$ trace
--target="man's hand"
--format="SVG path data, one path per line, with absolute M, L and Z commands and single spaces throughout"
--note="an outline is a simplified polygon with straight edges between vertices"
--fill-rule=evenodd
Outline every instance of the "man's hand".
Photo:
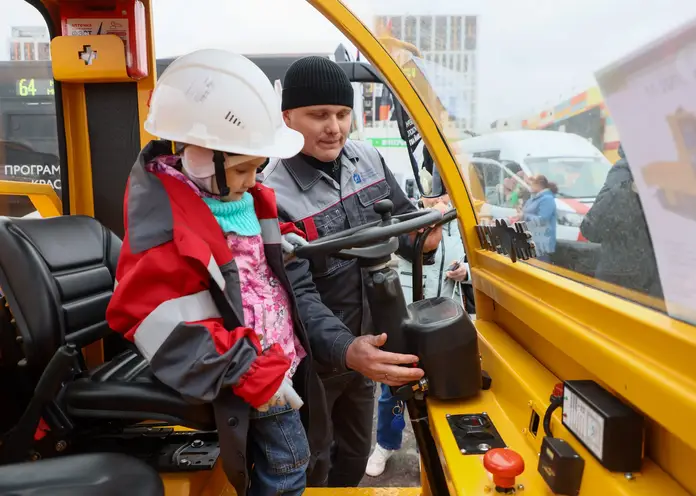
M 438 247 L 442 238 L 442 226 L 438 226 L 432 230 L 424 244 L 423 251 L 424 253 L 428 253 L 437 250 Z M 431 199 L 425 198 L 423 200 L 425 208 L 431 208 L 439 211 L 444 215 L 448 210 L 447 205 L 438 199 Z M 415 232 L 411 234 L 411 239 L 415 239 L 416 234 Z M 425 229 L 423 228 L 418 230 L 418 233 L 422 233 Z M 426 200 L 431 200 L 428 202 L 424 201 Z
M 423 252 L 428 253 L 437 250 L 442 238 L 442 226 L 437 226 L 439 227 L 433 229 L 428 236 L 423 246 Z
M 350 344 L 346 353 L 346 366 L 375 381 L 392 386 L 399 386 L 418 380 L 423 377 L 424 373 L 422 369 L 414 367 L 404 367 L 398 365 L 410 365 L 418 362 L 418 357 L 411 355 L 406 355 L 387 352 L 378 349 L 387 342 L 387 335 L 384 333 L 378 336 L 361 336 L 357 338 Z
M 441 242 L 442 236 L 442 226 L 438 226 L 431 231 L 428 237 L 424 243 L 423 250 L 424 253 L 428 253 L 436 250 Z M 415 232 L 410 235 L 412 241 L 416 236 Z M 417 231 L 420 233 L 426 229 L 421 229 Z
M 456 261 L 452 264 L 459 264 L 455 269 L 445 272 L 446 277 L 457 282 L 462 282 L 466 281 L 468 276 L 468 272 L 466 266 Z

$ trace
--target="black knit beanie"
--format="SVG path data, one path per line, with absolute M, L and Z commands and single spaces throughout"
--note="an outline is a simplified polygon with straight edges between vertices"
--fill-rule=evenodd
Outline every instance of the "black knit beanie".
M 309 56 L 298 60 L 289 67 L 284 79 L 282 97 L 282 111 L 316 105 L 339 105 L 353 108 L 353 88 L 347 75 L 336 63 L 324 57 L 314 56 Z

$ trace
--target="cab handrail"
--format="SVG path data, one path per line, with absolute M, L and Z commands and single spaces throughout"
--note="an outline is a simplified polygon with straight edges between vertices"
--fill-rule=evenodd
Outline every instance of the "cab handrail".
M 0 195 L 5 196 L 24 196 L 28 197 L 38 212 L 43 218 L 54 217 L 62 215 L 62 203 L 60 199 L 53 188 L 48 184 L 0 180 Z

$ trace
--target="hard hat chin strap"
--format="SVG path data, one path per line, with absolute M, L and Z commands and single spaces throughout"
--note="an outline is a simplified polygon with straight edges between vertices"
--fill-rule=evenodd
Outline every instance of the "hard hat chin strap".
M 225 163 L 226 159 L 224 153 L 217 150 L 213 152 L 213 160 L 215 168 L 215 177 L 220 196 L 224 197 L 228 195 L 230 191 L 227 184 L 225 168 Z

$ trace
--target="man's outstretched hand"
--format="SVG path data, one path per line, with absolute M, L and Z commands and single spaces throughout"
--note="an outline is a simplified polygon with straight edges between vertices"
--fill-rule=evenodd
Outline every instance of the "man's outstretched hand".
M 346 353 L 346 366 L 377 382 L 383 383 L 392 386 L 398 386 L 421 379 L 425 373 L 422 369 L 414 367 L 404 367 L 399 365 L 410 365 L 418 362 L 418 357 L 413 355 L 406 355 L 388 352 L 378 349 L 387 342 L 387 335 L 384 333 L 377 336 L 371 335 L 358 337 L 350 344 Z

